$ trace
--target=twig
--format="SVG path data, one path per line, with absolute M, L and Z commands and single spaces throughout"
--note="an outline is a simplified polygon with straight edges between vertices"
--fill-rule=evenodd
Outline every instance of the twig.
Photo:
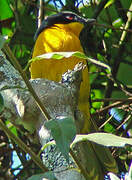
M 131 115 L 128 115 L 123 121 L 116 129 L 117 130 L 118 130 L 130 119 Z
M 118 107 L 122 105 L 127 102 L 129 101 L 127 100 L 131 101 L 129 103 L 132 101 L 132 97 L 129 98 L 123 101 L 119 101 L 109 105 L 97 111 L 96 113 L 92 114 L 92 116 L 98 115 L 104 113 L 110 109 L 116 107 Z
M 113 75 L 112 77 L 112 74 L 106 76 L 112 81 L 112 82 L 116 84 L 118 88 L 122 91 L 128 96 L 132 96 L 132 93 L 127 90 L 128 89 L 127 86 L 115 79 Z
M 38 28 L 39 28 L 42 22 L 43 18 L 43 13 L 44 15 L 43 10 L 44 12 L 43 5 L 43 0 L 39 0 L 39 6 L 38 19 Z
M 118 28 L 111 25 L 100 24 L 96 22 L 94 22 L 93 25 L 102 27 L 111 29 L 117 31 L 117 30 L 122 31 L 131 32 L 132 34 L 132 30 L 128 28 L 127 29 L 123 28 Z
M 109 120 L 107 120 L 98 128 L 100 129 L 106 125 L 112 118 L 114 116 L 111 116 L 107 119 Z
M 125 30 L 129 28 L 131 20 L 132 20 L 132 12 L 131 14 L 132 8 L 132 2 L 129 9 L 131 11 L 127 13 L 128 20 L 127 20 L 124 30 L 125 28 Z M 126 31 L 123 31 L 122 35 L 120 39 L 119 45 L 121 45 L 126 37 L 127 33 Z
M 7 135 L 8 136 L 16 143 L 17 143 L 20 148 L 25 152 L 29 154 L 34 162 L 44 171 L 42 172 L 46 172 L 48 171 L 47 167 L 45 167 L 39 157 L 37 157 L 37 155 L 29 148 L 20 140 L 22 139 L 20 139 L 11 132 L 2 121 L 0 118 L 0 126 L 2 129 Z

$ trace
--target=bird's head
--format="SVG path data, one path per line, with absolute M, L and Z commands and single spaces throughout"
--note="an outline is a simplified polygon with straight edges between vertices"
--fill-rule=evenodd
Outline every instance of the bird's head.
M 75 25 L 75 22 L 79 24 L 83 24 L 82 26 L 83 28 L 83 25 L 90 24 L 96 21 L 94 20 L 96 19 L 91 19 L 85 18 L 81 16 L 77 15 L 77 14 L 70 11 L 64 11 L 60 12 L 56 14 L 49 16 L 43 21 L 40 27 L 37 31 L 35 35 L 35 40 L 41 32 L 46 28 L 50 27 L 56 24 L 69 24 L 67 25 L 71 24 L 70 25 L 72 24 L 73 26 L 73 22 Z
M 95 21 L 95 19 L 88 19 L 78 15 L 77 14 L 70 11 L 63 11 L 61 12 L 56 14 L 48 17 L 47 18 L 46 20 L 49 21 L 49 22 L 51 25 L 56 24 L 68 24 L 74 22 L 78 22 L 84 24 L 91 23 Z

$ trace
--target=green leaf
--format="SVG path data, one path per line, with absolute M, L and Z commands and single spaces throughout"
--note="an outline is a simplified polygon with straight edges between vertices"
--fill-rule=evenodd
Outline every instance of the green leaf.
M 112 33 L 112 29 L 108 29 L 104 34 L 105 39 L 106 38 L 110 38 L 111 37 L 113 32 Z
M 121 27 L 123 23 L 121 19 L 119 18 L 115 20 L 112 24 L 113 26 L 119 28 L 117 27 Z
M 0 113 L 3 111 L 4 107 L 4 100 L 2 95 L 0 93 Z
M 94 97 L 91 96 L 92 99 L 101 99 L 102 97 L 102 93 L 101 95 L 102 92 L 100 90 L 96 89 L 92 89 L 92 91 L 91 92 L 96 96 Z M 93 102 L 92 105 L 93 108 L 100 108 L 100 107 L 102 103 L 103 102 Z
M 107 123 L 104 127 L 104 131 L 110 133 L 114 133 L 115 132 L 115 128 L 109 123 Z
M 11 29 L 7 27 L 2 27 L 1 30 L 2 35 L 8 36 L 9 38 L 8 37 L 7 41 L 8 43 L 11 37 L 12 37 L 13 33 L 12 29 Z
M 118 71 L 117 78 L 117 79 L 126 85 L 131 85 L 131 76 L 128 75 L 132 72 L 132 66 L 129 64 L 123 64 L 125 63 L 122 64 L 121 62 L 120 67 Z M 127 61 L 131 62 L 131 57 L 130 56 L 125 60 L 129 60 Z M 123 73 L 126 72 L 128 73 Z M 127 48 L 128 50 L 128 47 Z
M 97 59 L 101 61 L 104 61 L 105 63 L 106 59 L 103 55 L 102 55 L 99 53 L 97 53 Z
M 88 2 L 83 6 L 80 6 L 79 9 L 84 16 L 87 17 L 92 17 L 94 12 L 92 6 L 89 5 Z M 90 2 L 90 1 L 89 0 L 89 2 Z M 91 3 L 92 3 L 92 2 L 91 1 Z
M 73 118 L 71 117 L 66 117 L 62 116 L 62 117 L 55 119 L 49 121 L 45 123 L 46 129 L 47 127 L 50 131 L 51 129 L 51 134 L 56 142 L 56 144 L 59 149 L 68 162 L 69 162 L 69 155 L 70 145 L 73 140 L 75 137 L 76 133 L 76 129 Z
M 106 4 L 104 8 L 106 8 L 113 4 L 115 0 L 109 0 Z
M 12 17 L 13 15 L 13 13 L 10 7 L 8 2 L 10 1 L 6 0 L 0 0 L 0 20 L 4 20 Z
M 121 137 L 108 133 L 90 133 L 92 134 L 84 135 L 76 135 L 76 137 L 72 144 L 72 146 L 77 143 L 81 141 L 86 141 L 88 140 L 104 146 L 111 147 L 111 146 L 118 147 L 124 147 L 126 145 L 132 145 L 132 138 L 125 138 Z
M 126 9 L 128 9 L 130 6 L 132 2 L 131 0 L 123 1 L 125 0 L 120 0 L 123 8 Z
M 92 84 L 94 82 L 98 75 L 97 73 L 93 74 L 91 72 L 90 77 L 90 84 Z
M 52 59 L 50 58 L 54 59 L 58 59 L 59 60 L 65 57 L 66 58 L 68 58 L 74 55 L 74 56 L 78 55 L 76 56 L 82 58 L 82 57 L 86 58 L 84 54 L 83 53 L 81 54 L 78 52 L 50 52 L 52 53 L 47 53 L 43 54 L 31 59 L 29 62 L 29 63 L 33 62 L 37 60 L 48 59 Z
M 8 120 L 6 120 L 6 124 L 7 126 L 10 130 L 15 136 L 18 136 L 17 130 L 15 126 Z
M 47 172 L 43 174 L 42 173 L 40 174 L 34 175 L 27 179 L 28 180 L 41 180 L 45 178 L 52 180 L 57 180 L 56 177 L 55 177 L 53 172 L 49 171 L 50 172 Z
M 106 68 L 111 72 L 111 68 L 106 64 L 97 60 L 94 59 L 87 56 L 85 56 L 85 54 L 81 52 L 75 51 L 77 52 L 56 52 L 46 53 L 31 59 L 30 61 L 29 59 L 28 65 L 37 60 L 41 60 L 52 59 L 57 59 L 59 60 L 63 58 L 68 58 L 74 56 L 81 59 L 87 59 L 85 60 L 89 61 L 94 64 L 101 67 Z M 27 67 L 26 68 L 27 70 Z
M 110 180 L 120 180 L 116 175 L 110 172 L 109 174 L 108 172 L 108 174 L 110 178 Z

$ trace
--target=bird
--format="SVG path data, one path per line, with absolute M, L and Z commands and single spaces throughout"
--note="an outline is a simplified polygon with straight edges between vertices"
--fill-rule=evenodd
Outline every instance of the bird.
M 33 54 L 33 58 L 37 56 L 45 53 L 54 52 L 65 52 L 78 51 L 83 52 L 83 50 L 79 39 L 79 35 L 83 27 L 83 23 L 91 23 L 96 20 L 92 19 L 86 19 L 72 12 L 68 12 L 66 11 L 50 16 L 45 20 L 42 23 L 40 27 L 37 31 L 35 35 L 36 42 L 34 47 Z M 32 63 L 30 69 L 31 73 L 31 77 L 32 79 L 37 78 L 46 78 L 57 82 L 61 80 L 61 75 L 67 71 L 69 69 L 73 69 L 76 64 L 80 61 L 83 61 L 84 64 L 87 64 L 86 60 L 82 60 L 79 58 L 73 57 L 69 57 L 71 58 L 64 59 L 59 61 L 54 59 L 55 60 L 51 59 L 46 62 L 41 61 L 37 62 L 37 61 Z M 87 132 L 90 128 L 90 124 L 89 119 L 90 116 L 89 111 L 89 94 L 90 90 L 89 81 L 88 68 L 86 68 L 83 72 L 83 82 L 81 83 L 79 99 L 78 107 L 83 113 L 85 117 L 86 121 L 82 130 L 83 133 Z
M 80 34 L 85 25 L 92 24 L 96 19 L 88 19 L 78 15 L 76 13 L 69 11 L 63 11 L 56 14 L 49 16 L 43 21 L 41 25 L 36 32 L 34 37 L 35 41 L 32 58 L 46 53 L 55 52 L 72 52 L 76 51 L 83 52 L 83 49 L 79 37 Z M 53 81 L 58 82 L 61 80 L 61 76 L 69 69 L 73 69 L 75 65 L 79 62 L 83 62 L 86 66 L 82 73 L 82 81 L 80 87 L 78 102 L 78 108 L 83 115 L 84 119 L 84 123 L 80 133 L 85 134 L 89 133 L 93 130 L 93 126 L 90 120 L 90 115 L 89 98 L 90 90 L 89 75 L 88 68 L 86 60 L 75 57 L 71 57 L 67 58 L 59 59 L 52 59 L 45 60 L 33 61 L 30 66 L 31 79 L 41 78 L 45 78 Z M 93 158 L 93 162 L 91 166 L 89 161 L 89 168 L 88 172 L 93 171 L 90 176 L 92 177 L 88 179 L 93 179 L 101 180 L 100 176 L 96 175 L 100 170 L 98 172 L 97 168 L 100 168 L 100 162 L 98 162 L 100 158 L 98 158 L 99 152 L 95 153 L 101 148 L 95 148 L 97 147 L 89 142 L 89 148 L 88 150 Z M 115 162 L 110 152 L 107 150 L 106 156 L 110 156 L 110 158 L 105 158 L 105 151 L 104 154 L 101 146 L 102 159 L 104 155 L 104 164 L 109 167 L 105 169 L 110 169 L 117 173 L 117 169 L 115 163 Z M 95 167 L 91 167 L 95 165 L 97 170 L 94 170 Z

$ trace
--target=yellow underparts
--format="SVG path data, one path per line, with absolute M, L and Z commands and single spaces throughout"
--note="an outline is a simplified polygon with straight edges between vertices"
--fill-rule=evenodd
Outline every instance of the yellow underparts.
M 63 52 L 78 51 L 83 52 L 80 42 L 79 38 L 79 34 L 83 26 L 82 24 L 73 22 L 75 23 L 65 24 L 56 24 L 53 26 L 44 30 L 45 31 L 41 32 L 37 39 L 35 44 L 33 53 L 33 57 L 35 57 L 42 54 L 50 52 Z M 86 65 L 86 61 L 82 59 L 74 57 L 69 57 L 71 58 L 64 58 L 60 60 L 50 59 L 46 60 L 46 59 L 40 61 L 36 61 L 32 63 L 30 69 L 31 73 L 31 77 L 32 79 L 39 78 L 44 78 L 55 81 L 57 82 L 61 80 L 61 75 L 69 69 L 73 69 L 76 64 L 81 61 L 83 61 Z M 81 133 L 85 133 L 89 132 L 90 128 L 90 124 L 89 117 L 90 119 L 89 110 L 89 100 L 88 102 L 89 96 L 89 77 L 88 70 L 86 67 L 83 73 L 83 82 L 81 83 L 79 101 L 78 108 L 79 106 L 80 111 L 82 111 L 85 117 L 85 122 L 84 127 Z

